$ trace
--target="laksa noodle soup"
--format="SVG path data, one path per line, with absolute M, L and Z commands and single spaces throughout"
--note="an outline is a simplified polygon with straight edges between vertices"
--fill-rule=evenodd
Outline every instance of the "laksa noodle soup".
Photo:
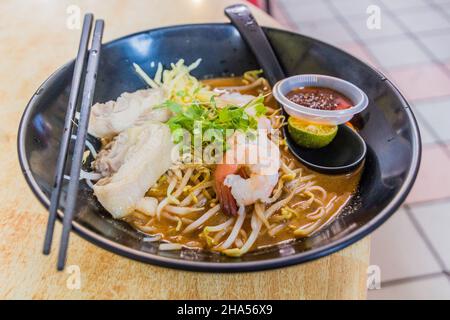
M 347 204 L 356 190 L 362 169 L 343 175 L 326 175 L 313 172 L 298 162 L 288 149 L 281 130 L 287 120 L 273 98 L 270 87 L 259 71 L 249 71 L 238 77 L 219 78 L 200 81 L 189 74 L 200 64 L 200 60 L 186 66 L 182 59 L 165 70 L 159 63 L 154 78 L 147 75 L 138 65 L 134 65 L 138 75 L 148 84 L 149 88 L 129 93 L 125 92 L 115 101 L 94 104 L 91 111 L 89 133 L 102 141 L 102 148 L 97 152 L 90 147 L 94 159 L 90 165 L 91 172 L 81 172 L 100 203 L 114 218 L 124 220 L 147 236 L 144 241 L 160 241 L 160 250 L 175 250 L 183 248 L 202 249 L 236 257 L 256 249 L 311 236 L 332 221 Z M 313 108 L 344 108 L 352 102 L 335 92 L 314 88 L 304 88 L 293 91 L 289 99 L 309 104 Z

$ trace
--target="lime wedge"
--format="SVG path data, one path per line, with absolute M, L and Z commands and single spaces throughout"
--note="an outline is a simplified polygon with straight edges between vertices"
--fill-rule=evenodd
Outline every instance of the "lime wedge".
M 290 117 L 288 120 L 288 130 L 291 136 L 296 143 L 301 146 L 307 148 L 311 148 L 316 149 L 324 147 L 330 143 L 335 137 L 337 133 L 338 127 L 335 125 L 318 124 L 309 122 L 301 119 Z

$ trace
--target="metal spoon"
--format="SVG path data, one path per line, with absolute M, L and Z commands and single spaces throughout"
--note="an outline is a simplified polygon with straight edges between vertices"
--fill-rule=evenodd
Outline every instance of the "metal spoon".
M 283 132 L 286 138 L 287 146 L 297 159 L 309 167 L 320 172 L 336 174 L 348 172 L 357 168 L 364 159 L 367 151 L 366 144 L 360 135 L 346 125 L 340 125 L 336 137 L 330 144 L 323 148 L 317 149 L 309 149 L 300 147 L 294 142 L 285 126 L 283 128 Z M 255 56 L 271 86 L 286 77 L 284 72 L 264 32 L 255 19 L 246 5 L 238 4 L 225 8 L 225 14 L 236 28 Z

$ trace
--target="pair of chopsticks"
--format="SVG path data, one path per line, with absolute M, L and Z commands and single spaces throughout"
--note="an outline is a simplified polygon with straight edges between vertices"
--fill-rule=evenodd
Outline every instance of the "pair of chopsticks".
M 96 20 L 92 40 L 91 48 L 88 52 L 88 45 L 94 18 L 93 14 L 85 14 L 79 47 L 74 69 L 68 106 L 66 113 L 64 127 L 57 162 L 54 182 L 50 200 L 49 215 L 45 237 L 43 253 L 47 255 L 50 253 L 53 238 L 54 228 L 60 201 L 65 168 L 71 136 L 75 131 L 74 125 L 77 126 L 76 138 L 74 152 L 71 158 L 70 179 L 66 199 L 63 221 L 63 225 L 57 265 L 57 270 L 63 270 L 65 266 L 70 233 L 77 199 L 79 184 L 79 179 L 89 122 L 90 111 L 93 100 L 99 63 L 104 26 L 104 20 Z M 84 82 L 84 86 L 81 98 L 80 117 L 77 125 L 74 118 L 77 106 L 83 75 L 85 76 Z M 87 59 L 87 65 L 86 72 L 84 72 L 86 61 Z

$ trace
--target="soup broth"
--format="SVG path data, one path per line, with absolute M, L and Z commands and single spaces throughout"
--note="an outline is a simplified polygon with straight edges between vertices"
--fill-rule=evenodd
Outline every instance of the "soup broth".
M 251 250 L 261 247 L 269 246 L 303 237 L 309 236 L 322 228 L 335 218 L 351 198 L 358 185 L 363 167 L 351 173 L 342 175 L 327 175 L 314 172 L 298 162 L 284 144 L 280 148 L 282 161 L 292 170 L 297 170 L 305 181 L 314 182 L 314 186 L 308 192 L 293 196 L 285 205 L 274 212 L 267 221 L 268 225 L 263 226 L 256 241 L 252 246 Z M 175 218 L 169 215 L 162 215 L 160 219 L 149 217 L 137 211 L 124 219 L 140 231 L 150 235 L 158 235 L 161 239 L 191 247 L 213 250 L 221 241 L 218 233 L 209 234 L 205 227 L 226 224 L 230 217 L 221 211 L 211 217 L 199 228 L 187 233 L 182 232 L 184 224 L 190 224 L 218 203 L 212 186 L 201 192 L 198 201 L 203 201 L 205 209 L 201 211 L 184 214 Z M 269 107 L 269 114 L 279 113 L 277 104 L 270 94 L 270 89 L 265 81 L 253 85 L 241 77 L 207 79 L 203 83 L 218 90 L 234 91 L 237 86 L 241 94 L 257 95 L 265 95 L 265 105 Z M 252 232 L 251 219 L 252 215 L 247 208 L 247 212 L 239 237 L 235 240 L 243 244 Z M 192 173 L 198 183 L 203 183 L 214 170 L 214 165 L 205 166 L 205 171 Z M 147 195 L 160 199 L 164 199 L 165 195 L 152 187 Z M 169 185 L 168 181 L 159 181 L 163 191 Z M 293 232 L 303 227 L 304 233 Z M 230 230 L 233 225 L 231 223 L 223 232 Z M 280 114 L 280 121 L 284 121 L 283 117 Z M 314 218 L 321 214 L 319 219 Z

